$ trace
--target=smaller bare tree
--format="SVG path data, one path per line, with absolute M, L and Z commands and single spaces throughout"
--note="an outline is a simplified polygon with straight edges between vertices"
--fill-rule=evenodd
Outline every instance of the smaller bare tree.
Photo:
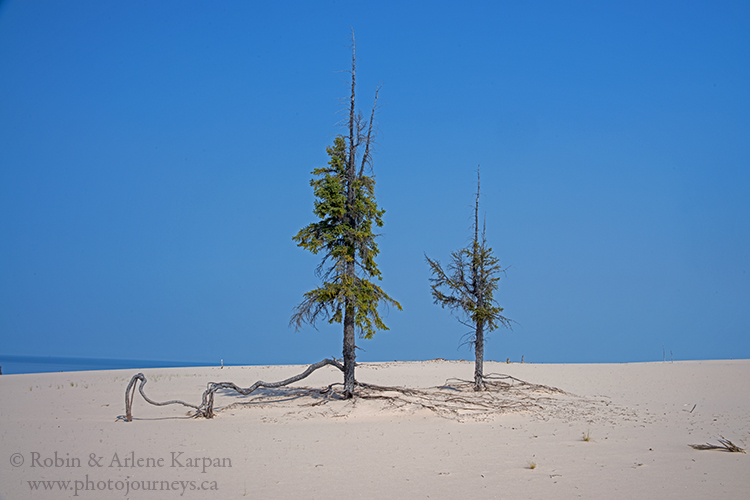
M 475 346 L 475 357 L 474 389 L 478 391 L 484 388 L 483 364 L 485 335 L 500 326 L 511 328 L 511 320 L 502 315 L 503 309 L 496 302 L 494 294 L 497 289 L 500 275 L 506 271 L 501 267 L 498 259 L 493 255 L 492 248 L 487 246 L 485 236 L 485 224 L 481 236 L 478 230 L 478 219 L 480 188 L 479 170 L 477 171 L 478 179 L 474 211 L 473 238 L 469 246 L 451 254 L 451 260 L 446 272 L 438 261 L 431 259 L 425 255 L 433 276 L 430 280 L 434 303 L 450 309 L 452 313 L 457 312 L 460 323 L 472 328 L 469 342 Z

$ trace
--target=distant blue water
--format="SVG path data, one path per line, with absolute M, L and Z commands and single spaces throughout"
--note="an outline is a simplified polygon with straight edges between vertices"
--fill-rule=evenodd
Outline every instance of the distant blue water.
M 160 361 L 154 360 L 136 360 L 93 358 L 56 357 L 34 356 L 17 356 L 0 354 L 0 368 L 3 375 L 8 374 L 59 372 L 124 369 L 159 368 L 170 367 L 205 366 L 216 366 L 216 362 L 212 364 L 197 362 Z

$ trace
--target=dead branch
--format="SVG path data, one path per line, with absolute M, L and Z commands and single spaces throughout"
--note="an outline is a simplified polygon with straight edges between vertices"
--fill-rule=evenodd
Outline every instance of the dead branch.
M 174 400 L 163 402 L 156 402 L 147 397 L 143 389 L 147 381 L 144 373 L 139 373 L 133 376 L 125 391 L 125 402 L 126 414 L 123 419 L 128 422 L 132 421 L 132 405 L 135 392 L 135 382 L 140 379 L 138 389 L 141 395 L 147 403 L 157 406 L 164 406 L 174 404 L 179 404 L 197 410 L 195 415 L 211 419 L 214 415 L 214 395 L 219 389 L 231 390 L 245 396 L 250 394 L 259 388 L 277 388 L 291 384 L 305 378 L 318 369 L 328 365 L 334 366 L 344 372 L 344 367 L 336 359 L 325 359 L 310 366 L 302 373 L 278 382 L 270 382 L 258 381 L 248 388 L 241 388 L 231 382 L 210 382 L 202 397 L 201 405 L 193 405 L 180 400 Z M 332 386 L 328 388 L 329 392 Z
M 689 444 L 690 447 L 699 450 L 719 450 L 723 451 L 732 452 L 746 453 L 744 449 L 739 447 L 730 441 L 721 436 L 719 440 L 720 445 L 704 444 Z

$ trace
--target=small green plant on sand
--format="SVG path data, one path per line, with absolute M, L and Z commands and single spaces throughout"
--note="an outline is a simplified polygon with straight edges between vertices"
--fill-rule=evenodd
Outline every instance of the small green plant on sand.
M 529 463 L 528 461 L 528 468 L 532 470 L 536 468 L 537 466 L 537 465 L 534 461 L 530 461 Z
M 587 442 L 591 441 L 590 433 L 591 432 L 587 430 L 583 435 L 582 438 L 583 441 Z

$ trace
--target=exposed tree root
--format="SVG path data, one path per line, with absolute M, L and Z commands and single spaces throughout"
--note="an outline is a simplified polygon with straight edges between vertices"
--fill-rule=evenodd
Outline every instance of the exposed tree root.
M 610 413 L 621 410 L 608 402 L 591 400 L 569 394 L 557 388 L 538 384 L 532 384 L 508 375 L 490 374 L 483 377 L 483 390 L 476 392 L 474 380 L 449 379 L 441 386 L 422 388 L 394 387 L 357 382 L 350 405 L 346 403 L 347 395 L 343 384 L 335 383 L 323 388 L 288 387 L 293 383 L 305 378 L 318 369 L 328 365 L 334 366 L 343 372 L 343 365 L 335 359 L 326 359 L 318 363 L 311 365 L 302 373 L 279 382 L 267 382 L 259 381 L 247 388 L 241 388 L 231 382 L 209 383 L 203 395 L 201 404 L 196 405 L 177 400 L 156 403 L 144 394 L 145 377 L 141 372 L 132 378 L 126 390 L 126 415 L 119 418 L 132 422 L 132 406 L 137 381 L 139 391 L 147 403 L 158 406 L 177 404 L 193 409 L 195 417 L 213 418 L 217 412 L 237 408 L 270 404 L 287 406 L 295 413 L 306 408 L 323 406 L 333 402 L 338 402 L 331 410 L 335 416 L 342 416 L 355 407 L 358 401 L 383 401 L 388 408 L 406 411 L 426 409 L 442 417 L 461 420 L 465 418 L 482 419 L 516 411 L 532 411 L 539 418 L 557 417 L 575 420 L 607 417 Z M 215 408 L 215 396 L 217 394 L 235 394 L 248 397 L 219 408 Z
M 305 378 L 318 369 L 328 365 L 334 366 L 344 372 L 344 366 L 335 359 L 326 359 L 309 366 L 304 372 L 279 382 L 269 382 L 259 381 L 247 388 L 241 388 L 231 382 L 210 382 L 203 394 L 201 405 L 193 405 L 180 400 L 173 400 L 165 402 L 157 402 L 152 400 L 145 395 L 143 388 L 147 381 L 142 372 L 133 376 L 125 391 L 125 400 L 126 414 L 123 418 L 128 422 L 132 421 L 132 405 L 135 392 L 135 381 L 140 380 L 138 390 L 147 403 L 157 406 L 164 406 L 174 404 L 179 404 L 196 410 L 196 415 L 211 419 L 214 415 L 214 394 L 220 390 L 230 390 L 243 395 L 248 395 L 260 388 L 277 388 L 291 384 Z
M 396 407 L 413 406 L 430 410 L 444 417 L 456 417 L 460 418 L 465 416 L 504 413 L 509 411 L 528 410 L 541 407 L 540 401 L 546 398 L 539 393 L 554 394 L 566 394 L 562 390 L 552 387 L 528 383 L 507 375 L 490 374 L 483 377 L 483 391 L 475 391 L 475 382 L 461 379 L 449 379 L 441 386 L 424 389 L 416 389 L 401 387 L 387 387 L 370 384 L 359 383 L 360 390 L 358 396 L 363 399 L 373 399 L 384 400 Z

